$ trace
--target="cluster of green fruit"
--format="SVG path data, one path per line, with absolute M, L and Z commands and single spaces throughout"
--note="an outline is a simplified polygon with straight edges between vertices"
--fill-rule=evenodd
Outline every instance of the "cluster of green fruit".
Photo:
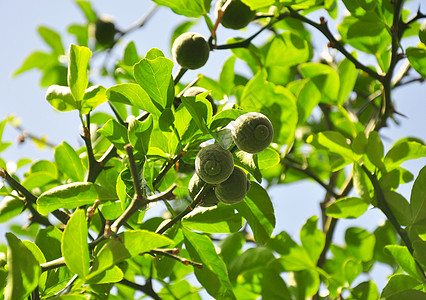
M 197 69 L 205 65 L 209 57 L 210 47 L 208 42 L 201 34 L 190 32 L 186 32 L 179 36 L 174 42 L 172 48 L 172 55 L 176 62 L 184 69 Z M 221 23 L 224 27 L 232 29 L 240 29 L 245 27 L 254 19 L 255 11 L 253 11 L 245 4 L 239 0 L 233 0 L 226 9 L 221 18 Z M 215 8 L 216 18 L 219 14 L 219 11 L 226 2 L 228 0 L 217 0 Z
M 231 152 L 218 144 L 212 144 L 202 148 L 197 155 L 195 162 L 195 173 L 191 179 L 189 185 L 189 194 L 193 200 L 206 183 L 214 186 L 206 192 L 202 203 L 205 207 L 215 205 L 219 202 L 230 204 L 238 203 L 244 199 L 251 185 L 245 172 L 238 167 L 234 166 L 233 156 Z M 254 154 L 266 149 L 272 141 L 273 135 L 273 127 L 269 119 L 261 113 L 252 112 L 244 114 L 236 119 L 232 133 L 232 137 L 235 144 L 240 150 Z

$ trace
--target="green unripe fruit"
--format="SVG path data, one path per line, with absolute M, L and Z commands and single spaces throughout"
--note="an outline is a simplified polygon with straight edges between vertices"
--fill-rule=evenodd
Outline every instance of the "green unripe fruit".
M 186 97 L 195 97 L 200 94 L 206 92 L 207 90 L 201 87 L 190 87 L 184 92 L 183 96 Z M 208 94 L 206 97 L 207 100 L 211 103 L 212 107 L 213 114 L 216 114 L 217 110 L 217 107 L 215 103 L 214 104 L 214 100 L 211 95 L 212 94 Z
M 426 19 L 421 25 L 419 31 L 419 37 L 421 42 L 425 44 L 426 44 Z
M 235 125 L 232 131 L 232 134 L 234 142 L 239 149 L 249 153 L 257 153 L 262 151 L 268 147 L 272 141 L 274 133 L 273 127 L 271 122 L 267 117 L 260 113 L 253 112 L 242 115 L 235 120 Z
M 200 179 L 198 175 L 195 173 L 192 177 L 189 183 L 188 188 L 190 197 L 194 200 L 196 196 L 200 191 L 204 185 L 205 183 L 204 181 Z M 219 201 L 216 196 L 214 191 L 211 187 L 206 193 L 202 200 L 201 205 L 202 206 L 212 206 L 216 205 Z
M 255 11 L 252 11 L 249 6 L 248 6 L 239 0 L 235 0 L 230 3 L 222 17 L 221 23 L 224 27 L 232 29 L 240 29 L 245 27 L 253 20 L 255 15 Z M 217 0 L 215 8 L 216 18 L 218 15 L 218 11 L 226 2 L 226 0 Z
M 100 18 L 96 20 L 95 27 L 95 38 L 97 42 L 101 45 L 106 46 L 110 46 L 114 42 L 114 38 L 116 31 L 115 24 L 111 21 L 106 18 Z
M 206 182 L 212 184 L 218 184 L 226 180 L 232 174 L 234 166 L 232 153 L 218 144 L 212 144 L 202 148 L 197 155 L 195 161 L 195 168 L 196 172 L 201 179 Z
M 242 201 L 245 197 L 251 185 L 250 181 L 248 179 L 246 174 L 243 170 L 238 167 L 234 167 L 233 173 L 231 175 L 227 180 L 221 183 L 216 186 L 214 191 L 216 196 L 218 200 L 226 204 L 234 204 Z
M 197 69 L 205 65 L 209 57 L 210 48 L 208 42 L 202 35 L 195 33 L 187 32 L 177 37 L 173 44 L 172 49 L 172 54 L 174 59 L 182 68 L 189 69 Z

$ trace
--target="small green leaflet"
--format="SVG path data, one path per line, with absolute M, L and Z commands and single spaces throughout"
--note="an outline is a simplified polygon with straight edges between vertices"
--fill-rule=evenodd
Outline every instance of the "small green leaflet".
M 62 185 L 51 189 L 41 194 L 37 200 L 37 209 L 41 214 L 45 215 L 59 208 L 71 209 L 85 205 L 93 204 L 95 200 L 107 201 L 108 200 L 117 200 L 117 196 L 99 185 L 87 182 L 76 182 L 74 183 Z
M 184 227 L 182 228 L 185 240 L 185 245 L 191 257 L 191 259 L 197 262 L 201 262 L 203 265 L 203 269 L 194 268 L 194 272 L 198 280 L 206 289 L 208 293 L 217 299 L 235 299 L 229 279 L 227 270 L 223 262 L 217 254 L 213 243 L 210 238 L 202 234 L 195 233 Z
M 5 290 L 5 299 L 21 299 L 25 298 L 37 287 L 41 271 L 39 263 L 30 250 L 11 232 L 6 233 L 6 238 L 8 242 L 7 263 L 9 272 L 6 289 Z
M 88 275 L 90 266 L 89 259 L 89 251 L 87 237 L 88 239 L 88 231 L 86 217 L 84 209 L 77 209 L 69 220 L 66 226 L 62 237 L 61 246 L 61 250 L 66 264 L 71 271 L 79 275 L 82 280 Z
M 210 10 L 210 1 L 200 0 L 152 0 L 159 5 L 166 6 L 173 10 L 174 13 L 188 17 L 198 18 L 199 17 L 207 14 Z
M 58 169 L 75 181 L 84 181 L 84 169 L 80 159 L 74 149 L 68 144 L 68 143 L 64 142 L 55 148 L 55 161 L 58 166 Z
M 68 79 L 68 85 L 71 89 L 71 93 L 76 101 L 83 99 L 84 93 L 88 85 L 88 80 L 87 69 L 88 63 L 92 53 L 87 47 L 81 46 L 81 47 L 71 43 L 69 50 Z

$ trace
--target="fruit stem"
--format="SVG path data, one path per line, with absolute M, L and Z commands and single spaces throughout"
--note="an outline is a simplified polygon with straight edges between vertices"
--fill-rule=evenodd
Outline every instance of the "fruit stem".
M 179 70 L 177 75 L 174 80 L 174 85 L 177 85 L 178 84 L 180 80 L 186 72 L 189 69 L 183 68 L 181 67 Z
M 202 200 L 209 188 L 213 187 L 212 186 L 211 184 L 205 183 L 199 192 L 195 197 L 192 203 L 184 210 L 174 218 L 172 219 L 157 231 L 158 234 L 162 234 L 170 228 L 176 223 L 193 210 Z

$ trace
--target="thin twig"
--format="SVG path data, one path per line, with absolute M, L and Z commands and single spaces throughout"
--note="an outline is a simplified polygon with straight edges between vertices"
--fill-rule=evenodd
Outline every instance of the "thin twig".
M 158 176 L 154 179 L 153 184 L 154 189 L 157 189 L 157 185 L 158 185 L 169 170 L 182 158 L 183 154 L 184 153 L 180 153 L 176 155 L 175 156 L 172 160 L 165 163 Z
M 306 167 L 301 164 L 288 156 L 286 156 L 283 161 L 284 164 L 294 169 L 302 172 L 306 175 L 314 180 L 324 188 L 328 192 L 335 198 L 339 197 L 338 196 L 330 186 L 325 183 L 314 173 L 308 168 L 310 167 Z
M 128 155 L 129 165 L 130 170 L 133 181 L 133 183 L 135 190 L 135 194 L 131 203 L 126 209 L 114 222 L 111 226 L 111 231 L 116 233 L 121 226 L 137 211 L 142 207 L 147 205 L 149 202 L 144 195 L 142 191 L 141 183 L 139 179 L 138 170 L 133 154 L 133 147 L 129 144 L 124 147 Z
M 65 262 L 64 257 L 60 257 L 60 258 L 44 263 L 40 265 L 41 267 L 41 272 L 43 272 L 61 267 L 66 265 Z
M 183 257 L 181 257 L 177 255 L 172 251 L 168 251 L 164 249 L 155 249 L 151 251 L 150 252 L 150 253 L 156 256 L 159 255 L 165 256 L 176 260 L 184 264 L 185 265 L 190 265 L 195 267 L 199 269 L 201 269 L 203 268 L 203 264 L 189 260 Z
M 421 272 L 426 280 L 426 274 L 422 267 L 418 262 L 414 255 L 414 249 L 411 241 L 406 231 L 401 226 L 393 213 L 387 203 L 382 189 L 375 175 L 370 172 L 363 164 L 362 167 L 363 170 L 369 178 L 374 188 L 375 193 L 377 200 L 377 207 L 382 211 L 393 226 L 398 234 L 404 242 L 416 263 L 417 266 Z
M 175 78 L 174 81 L 174 85 L 177 85 L 180 80 L 186 72 L 189 69 L 183 68 L 181 67 L 178 72 L 178 73 Z
M 289 16 L 293 18 L 297 19 L 312 26 L 321 32 L 330 42 L 330 46 L 338 50 L 349 60 L 355 65 L 355 67 L 362 70 L 374 78 L 381 82 L 384 80 L 384 77 L 380 75 L 376 72 L 363 64 L 345 49 L 343 45 L 338 41 L 336 39 L 333 35 L 329 29 L 326 21 L 322 19 L 320 23 L 317 23 L 301 15 L 291 8 L 289 6 L 288 8 L 290 12 Z
M 124 278 L 118 283 L 119 283 L 132 288 L 136 290 L 138 290 L 148 295 L 154 299 L 156 299 L 161 300 L 161 299 L 155 292 L 149 284 L 147 284 L 148 282 L 144 285 L 141 285 L 130 281 Z
M 184 216 L 191 212 L 202 200 L 204 196 L 207 191 L 212 185 L 206 183 L 195 197 L 192 203 L 184 210 L 174 218 L 172 219 L 162 227 L 156 231 L 158 234 L 162 234 L 170 228 L 176 223 L 181 220 Z
M 9 185 L 15 190 L 20 193 L 24 196 L 27 203 L 26 207 L 27 206 L 33 215 L 34 221 L 38 220 L 44 223 L 43 225 L 49 226 L 48 220 L 44 220 L 44 217 L 39 214 L 31 205 L 36 204 L 37 199 L 38 198 L 29 191 L 20 183 L 16 180 L 4 169 L 0 167 L 0 177 L 4 178 Z M 59 210 L 52 211 L 52 213 L 58 220 L 64 224 L 66 224 L 69 218 L 67 214 Z

